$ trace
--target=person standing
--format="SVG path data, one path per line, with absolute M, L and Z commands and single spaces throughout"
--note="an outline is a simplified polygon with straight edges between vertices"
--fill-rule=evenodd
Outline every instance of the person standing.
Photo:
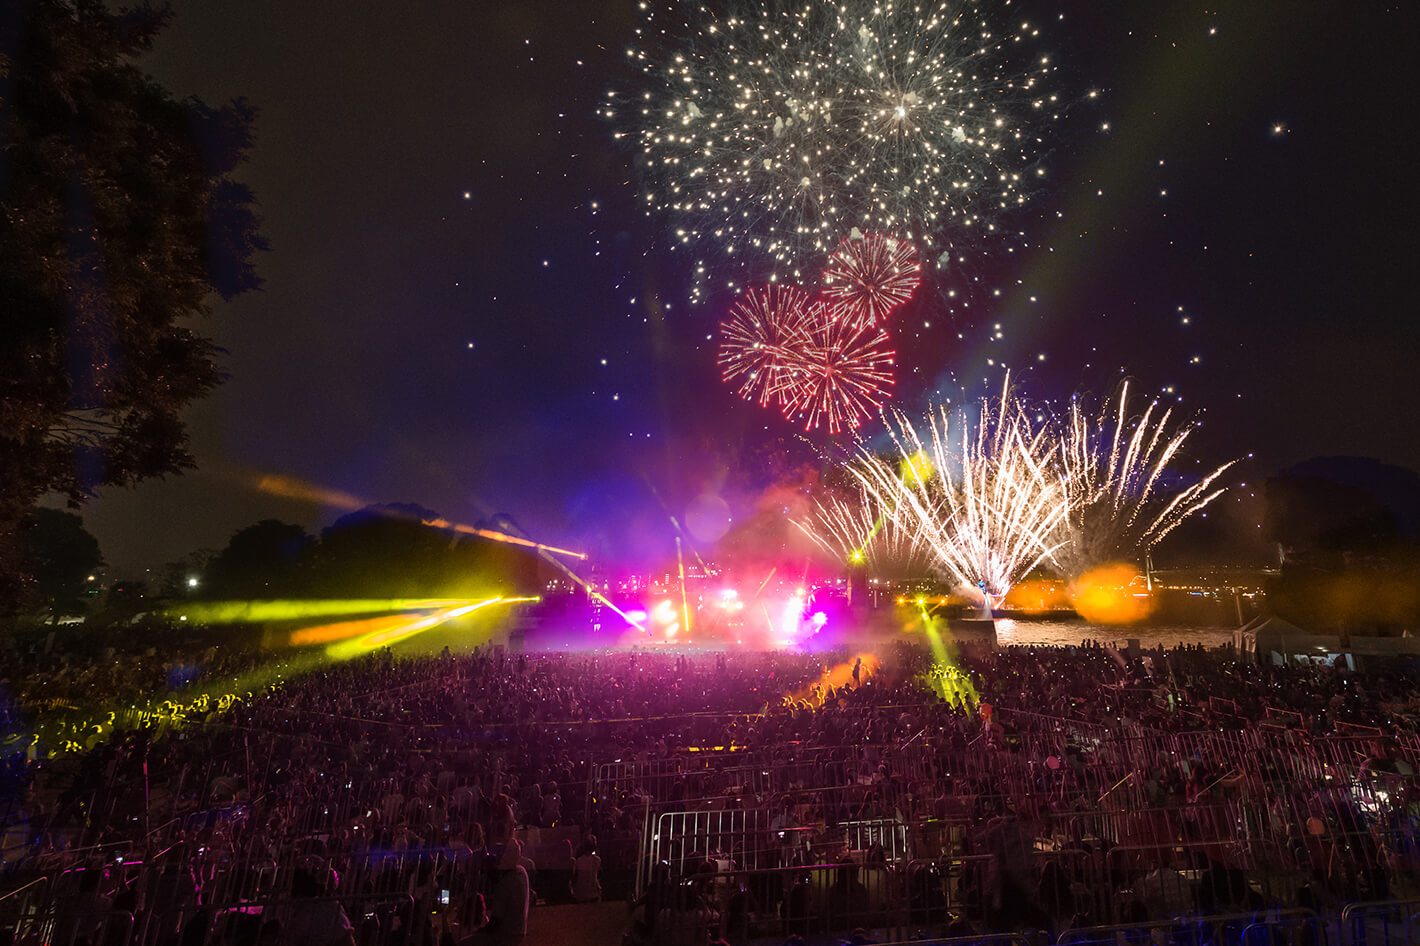
M 506 844 L 512 840 L 516 829 L 517 821 L 513 809 L 511 797 L 506 793 L 500 793 L 493 799 L 488 832 L 489 844 Z
M 541 802 L 540 823 L 543 828 L 556 828 L 562 817 L 561 808 L 561 800 L 557 781 L 549 781 L 542 795 Z
M 596 852 L 597 841 L 595 835 L 588 835 L 579 848 L 573 866 L 572 889 L 574 899 L 582 903 L 600 901 L 602 892 L 599 877 L 601 859 Z
M 525 940 L 530 902 L 530 887 L 527 872 L 521 864 L 522 855 L 519 843 L 514 840 L 505 844 L 496 868 L 487 906 L 488 914 L 487 920 L 476 932 L 473 942 L 479 946 L 517 946 Z

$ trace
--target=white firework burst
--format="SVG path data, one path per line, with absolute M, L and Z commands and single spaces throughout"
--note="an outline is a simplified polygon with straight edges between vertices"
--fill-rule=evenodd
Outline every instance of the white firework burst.
M 1092 415 L 1077 397 L 1060 421 L 1058 459 L 1071 510 L 1060 529 L 1061 547 L 1056 559 L 1066 577 L 1075 578 L 1094 567 L 1113 560 L 1134 559 L 1224 492 L 1216 483 L 1235 460 L 1225 464 L 1183 486 L 1168 472 L 1195 426 L 1190 423 L 1175 424 L 1171 410 L 1152 400 L 1140 415 L 1130 413 L 1127 382 Z
M 1068 512 L 1067 495 L 1051 462 L 1053 444 L 1045 428 L 1034 425 L 1010 391 L 1008 378 L 999 399 L 981 401 L 975 414 L 955 425 L 947 408 L 940 408 L 926 419 L 925 436 L 905 415 L 897 414 L 888 425 L 900 460 L 894 465 L 864 450 L 849 470 L 875 508 L 892 512 L 898 528 L 923 550 L 935 571 L 961 588 L 980 595 L 984 604 L 995 606 L 1027 573 L 1050 559 L 1059 546 L 1058 531 Z
M 1024 202 L 1041 169 L 1038 164 L 1049 125 L 1063 113 L 1057 95 L 1046 88 L 1055 63 L 1037 49 L 1035 24 L 1017 21 L 998 33 L 975 0 L 912 2 L 893 0 L 771 0 L 728 4 L 732 12 L 717 13 L 707 4 L 661 0 L 642 4 L 646 16 L 627 57 L 645 73 L 645 87 L 636 96 L 610 92 L 602 113 L 639 142 L 645 208 L 672 216 L 678 241 L 747 265 L 770 265 L 796 277 L 854 232 L 889 232 L 918 245 L 925 260 L 943 262 L 960 246 L 981 244 L 1005 213 Z
M 899 413 L 887 425 L 898 455 L 894 463 L 863 449 L 848 470 L 861 491 L 860 509 L 842 500 L 820 503 L 813 520 L 800 525 L 827 549 L 862 550 L 884 522 L 891 522 L 898 558 L 924 553 L 938 573 L 966 589 L 975 589 L 993 605 L 1029 572 L 1042 565 L 1073 579 L 1108 561 L 1134 559 L 1224 492 L 1218 483 L 1232 461 L 1184 483 L 1172 469 L 1194 425 L 1175 421 L 1172 412 L 1153 401 L 1140 412 L 1131 412 L 1127 382 L 1093 414 L 1077 398 L 1060 420 L 1036 423 L 1026 403 L 1012 394 L 1008 376 L 998 399 L 984 401 L 961 422 L 941 407 L 920 428 Z

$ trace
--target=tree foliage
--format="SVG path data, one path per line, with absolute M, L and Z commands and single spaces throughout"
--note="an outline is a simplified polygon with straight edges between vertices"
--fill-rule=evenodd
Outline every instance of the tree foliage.
M 206 569 L 203 594 L 213 598 L 248 599 L 276 598 L 303 590 L 298 579 L 303 558 L 309 553 L 315 541 L 301 526 L 274 519 L 265 519 L 235 533 Z
M 88 592 L 94 590 L 93 573 L 104 564 L 98 541 L 85 528 L 79 516 L 69 512 L 48 508 L 38 508 L 25 515 L 20 527 L 20 550 L 22 570 L 27 579 L 26 603 L 46 610 L 52 615 L 84 613 L 89 607 Z
M 342 517 L 322 532 L 319 542 L 310 548 L 308 572 L 301 577 L 309 593 L 329 597 L 478 597 L 488 594 L 536 594 L 537 557 L 528 549 L 463 534 L 428 524 L 441 520 L 437 513 L 412 503 L 375 504 Z
M 149 6 L 111 13 L 101 0 L 23 0 L 0 17 L 0 302 L 6 343 L 0 346 L 0 544 L 41 496 L 54 490 L 76 504 L 100 488 L 183 471 L 193 465 L 181 412 L 219 383 L 218 349 L 187 323 L 205 312 L 213 292 L 226 299 L 259 287 L 252 256 L 263 248 L 251 191 L 231 177 L 251 146 L 255 108 L 240 99 L 215 109 L 194 98 L 179 100 L 135 64 L 171 18 L 168 9 Z

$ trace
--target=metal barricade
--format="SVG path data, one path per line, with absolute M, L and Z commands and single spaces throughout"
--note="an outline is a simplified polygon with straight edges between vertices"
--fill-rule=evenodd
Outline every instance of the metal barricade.
M 1323 928 L 1323 921 L 1313 912 L 1300 909 L 1285 909 L 1236 914 L 1201 916 L 1182 915 L 1169 918 L 1148 919 L 1068 930 L 1061 933 L 1056 940 L 1058 946 L 1150 946 L 1164 942 L 1172 946 L 1275 946 L 1283 944 L 1319 943 L 1323 940 L 1307 938 L 1320 936 Z
M 894 864 L 911 859 L 908 826 L 896 818 L 884 818 L 867 820 L 842 822 L 829 828 L 830 833 L 842 832 L 844 842 L 850 850 L 859 851 L 878 849 L 888 863 Z
M 448 904 L 440 903 L 439 890 L 430 897 L 417 899 L 409 895 L 373 895 L 361 897 L 294 897 L 201 905 L 178 910 L 159 910 L 141 918 L 133 937 L 120 940 L 90 940 L 94 946 L 160 946 L 176 935 L 184 942 L 218 943 L 255 942 L 264 935 L 284 940 L 289 936 L 323 931 L 333 936 L 349 929 L 358 946 L 400 946 L 437 938 L 446 930 L 457 938 L 471 934 L 471 922 L 462 923 L 464 902 L 457 902 L 451 890 Z
M 954 918 L 979 920 L 983 918 L 982 897 L 993 862 L 993 855 L 981 854 L 915 860 L 906 865 L 905 875 L 906 897 L 903 921 L 909 929 L 947 926 Z
M 771 938 L 776 942 L 795 934 L 814 941 L 830 935 L 840 938 L 862 928 L 879 941 L 885 934 L 892 939 L 904 930 L 905 913 L 898 879 L 887 865 L 845 862 L 766 869 L 695 873 L 649 891 L 642 899 L 641 932 L 654 942 L 704 942 L 722 937 L 736 943 Z
M 1028 932 L 986 933 L 975 935 L 964 935 L 902 939 L 880 944 L 882 946 L 1038 946 L 1049 939 L 1043 931 Z
M 1260 910 L 1250 913 L 1207 916 L 1176 920 L 1188 943 L 1206 944 L 1210 946 L 1301 946 L 1320 943 L 1324 925 L 1322 919 L 1310 910 L 1296 908 Z
M 643 862 L 667 861 L 674 865 L 684 864 L 694 856 L 704 858 L 729 857 L 746 869 L 776 867 L 778 863 L 769 863 L 770 847 L 768 843 L 769 821 L 768 813 L 757 809 L 676 812 L 664 813 L 656 818 L 647 840 L 647 847 Z
M 13 942 L 29 942 L 42 943 L 46 946 L 125 946 L 132 939 L 135 923 L 134 913 L 125 911 L 74 909 L 56 905 L 53 909 L 16 918 L 0 918 L 0 926 L 10 934 Z
M 1359 902 L 1347 905 L 1341 913 L 1337 927 L 1338 941 L 1351 943 L 1357 946 L 1411 946 L 1420 941 L 1420 900 Z
M 32 879 L 0 896 L 0 918 L 21 916 L 33 913 L 41 907 L 48 904 L 51 879 L 47 874 Z

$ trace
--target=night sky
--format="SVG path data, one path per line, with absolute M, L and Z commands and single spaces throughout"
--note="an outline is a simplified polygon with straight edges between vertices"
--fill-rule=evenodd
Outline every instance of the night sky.
M 670 249 L 675 220 L 639 209 L 633 151 L 595 111 L 604 95 L 645 81 L 623 61 L 638 19 L 634 0 L 431 0 L 414 4 L 176 1 L 176 18 L 145 65 L 176 93 L 218 102 L 243 95 L 260 108 L 256 146 L 242 176 L 256 192 L 272 249 L 257 261 L 266 288 L 215 308 L 201 328 L 224 349 L 228 382 L 190 412 L 197 473 L 103 495 L 84 511 L 112 566 L 124 572 L 223 544 L 236 529 L 271 516 L 319 529 L 347 510 L 259 490 L 261 476 L 275 473 L 368 502 L 414 502 L 469 523 L 506 511 L 539 539 L 627 561 L 655 561 L 673 535 L 669 520 L 700 492 L 720 492 L 743 515 L 766 483 L 765 458 L 780 440 L 803 452 L 824 441 L 735 396 L 717 379 L 715 334 L 728 300 L 690 304 L 691 254 Z M 1406 4 L 1250 0 L 1228 5 L 1088 2 L 982 8 L 1042 22 L 1042 44 L 1061 65 L 1051 82 L 1074 106 L 1045 155 L 1050 176 L 1014 223 L 1029 244 L 1008 252 L 986 240 L 950 304 L 939 294 L 914 301 L 898 329 L 898 405 L 916 411 L 935 397 L 977 397 L 1009 366 L 1031 398 L 1062 400 L 1078 390 L 1107 394 L 1121 376 L 1203 420 L 1184 468 L 1242 456 L 1240 499 L 1267 475 L 1309 456 L 1358 455 L 1418 468 L 1415 270 L 1415 15 Z

